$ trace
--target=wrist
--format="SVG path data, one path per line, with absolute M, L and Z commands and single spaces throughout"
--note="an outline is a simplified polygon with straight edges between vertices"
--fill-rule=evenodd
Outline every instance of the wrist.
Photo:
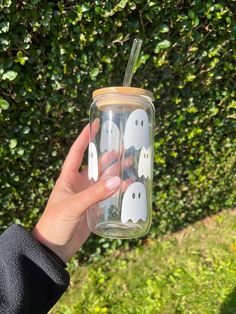
M 40 231 L 38 230 L 37 226 L 37 224 L 31 232 L 31 235 L 44 247 L 49 249 L 52 253 L 56 254 L 57 257 L 61 260 L 63 264 L 67 263 L 69 260 L 70 259 L 66 256 L 65 255 L 63 251 L 63 248 L 58 246 L 54 244 L 44 237 Z
M 55 262 L 60 266 L 64 268 L 68 267 L 67 266 L 63 260 L 53 251 L 48 247 L 44 245 L 40 242 L 38 243 L 43 247 L 47 254 L 47 255 L 51 256 L 49 257 L 55 261 L 53 262 Z

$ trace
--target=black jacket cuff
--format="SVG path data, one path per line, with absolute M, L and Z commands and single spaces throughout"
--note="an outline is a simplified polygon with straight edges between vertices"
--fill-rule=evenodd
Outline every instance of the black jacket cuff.
M 44 248 L 29 232 L 19 225 L 11 225 L 0 237 L 0 313 L 5 314 L 22 313 L 26 314 L 31 313 L 38 314 L 47 313 L 50 309 L 57 301 L 69 285 L 69 273 L 63 267 L 65 266 L 49 250 Z

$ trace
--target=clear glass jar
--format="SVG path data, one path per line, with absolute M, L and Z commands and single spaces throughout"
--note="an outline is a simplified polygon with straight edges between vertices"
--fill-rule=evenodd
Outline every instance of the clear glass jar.
M 92 232 L 103 237 L 116 238 L 130 238 L 142 236 L 148 231 L 151 223 L 152 209 L 152 189 L 153 167 L 153 150 L 154 120 L 155 110 L 152 102 L 153 96 L 151 92 L 140 88 L 128 87 L 108 87 L 96 90 L 93 94 L 93 102 L 90 108 L 90 140 L 88 158 L 88 175 L 91 185 L 102 177 L 113 176 L 119 176 L 121 179 L 121 184 L 117 192 L 107 199 L 96 204 L 87 210 L 87 214 L 88 224 Z

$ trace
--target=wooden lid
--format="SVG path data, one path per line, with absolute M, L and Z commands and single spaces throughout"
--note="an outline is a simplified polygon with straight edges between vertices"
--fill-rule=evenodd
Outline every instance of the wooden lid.
M 147 97 L 151 99 L 151 100 L 155 100 L 154 99 L 152 92 L 149 91 L 141 88 L 120 86 L 116 86 L 114 87 L 107 87 L 98 89 L 94 91 L 92 95 L 93 97 L 93 99 L 98 96 L 108 94 L 115 93 L 133 95 L 137 95 Z

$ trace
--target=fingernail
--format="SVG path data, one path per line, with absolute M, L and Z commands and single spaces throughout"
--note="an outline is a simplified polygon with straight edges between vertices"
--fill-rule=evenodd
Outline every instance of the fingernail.
M 107 188 L 107 189 L 111 191 L 117 189 L 119 186 L 121 182 L 120 178 L 117 176 L 113 177 L 111 177 L 106 180 L 105 184 Z

